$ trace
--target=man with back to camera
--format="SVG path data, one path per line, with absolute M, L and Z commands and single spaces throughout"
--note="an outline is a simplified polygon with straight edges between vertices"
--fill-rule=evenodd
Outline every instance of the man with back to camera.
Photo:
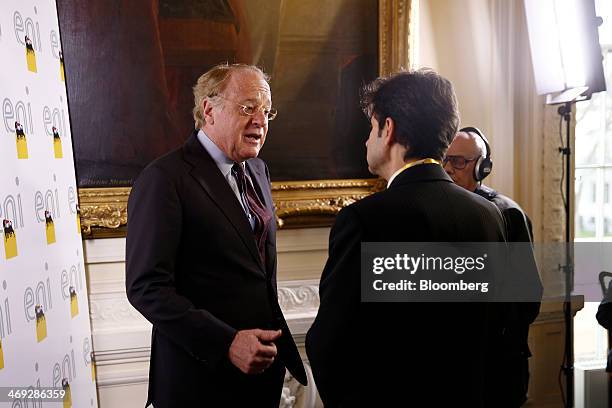
M 497 206 L 504 217 L 508 241 L 513 243 L 522 242 L 529 243 L 533 242 L 532 226 L 529 218 L 518 204 L 511 199 L 482 184 L 482 182 L 491 172 L 493 165 L 490 145 L 484 134 L 476 127 L 463 127 L 456 135 L 450 145 L 443 163 L 446 171 L 456 184 L 487 199 Z M 504 346 L 493 349 L 492 353 L 495 357 L 489 378 L 497 380 L 497 384 L 488 386 L 488 397 L 491 404 L 502 407 L 519 407 L 526 401 L 529 376 L 528 358 L 532 355 L 527 344 L 529 328 L 539 313 L 540 302 L 528 302 L 524 300 L 514 304 L 514 309 L 504 325 L 504 336 L 498 343 Z M 517 257 L 521 263 L 513 270 L 517 272 L 533 271 L 524 279 L 533 282 L 538 300 L 542 293 L 541 284 L 532 253 L 529 245 L 515 249 L 521 251 L 525 248 L 529 253 L 522 253 Z
M 129 300 L 153 325 L 148 401 L 156 407 L 237 406 L 278 407 L 286 368 L 303 384 L 307 384 L 304 367 L 279 306 L 276 291 L 276 264 L 275 221 L 268 169 L 257 156 L 265 141 L 269 120 L 274 119 L 276 112 L 271 106 L 271 94 L 267 76 L 258 67 L 236 64 L 216 66 L 200 77 L 194 87 L 194 108 L 195 130 L 184 146 L 154 161 L 140 175 L 130 193 L 126 261 L 126 287 Z
M 484 406 L 484 369 L 486 361 L 487 326 L 490 314 L 485 303 L 362 303 L 360 297 L 360 255 L 362 242 L 501 242 L 505 241 L 503 220 L 497 208 L 486 200 L 455 185 L 440 164 L 456 131 L 459 120 L 456 98 L 451 83 L 431 70 L 423 69 L 380 78 L 364 87 L 362 103 L 372 127 L 366 146 L 369 171 L 389 181 L 387 190 L 369 196 L 341 210 L 330 233 L 328 259 L 321 277 L 319 312 L 306 338 L 306 348 L 318 389 L 326 407 L 391 406 Z

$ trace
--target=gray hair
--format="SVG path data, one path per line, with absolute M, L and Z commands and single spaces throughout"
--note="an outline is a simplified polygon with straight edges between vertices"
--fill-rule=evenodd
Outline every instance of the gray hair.
M 220 103 L 219 98 L 215 98 L 227 87 L 228 78 L 235 72 L 243 70 L 250 70 L 260 75 L 265 81 L 269 83 L 270 77 L 257 66 L 245 64 L 232 64 L 224 63 L 214 67 L 199 77 L 193 88 L 194 100 L 193 116 L 195 123 L 195 128 L 199 130 L 205 123 L 204 114 L 202 110 L 202 105 L 205 99 L 208 99 L 211 103 L 216 104 Z

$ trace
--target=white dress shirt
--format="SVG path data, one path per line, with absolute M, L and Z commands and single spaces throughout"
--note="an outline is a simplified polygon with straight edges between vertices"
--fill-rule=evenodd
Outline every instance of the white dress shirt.
M 198 132 L 197 137 L 204 148 L 210 155 L 215 162 L 225 180 L 227 181 L 234 194 L 241 205 L 247 216 L 252 228 L 255 226 L 255 218 L 249 213 L 247 203 L 243 202 L 236 179 L 233 177 L 231 170 L 235 162 L 228 158 L 222 150 L 206 135 L 201 128 Z M 239 165 L 242 166 L 246 175 L 245 162 L 240 162 Z M 247 182 L 252 184 L 250 178 L 247 173 Z

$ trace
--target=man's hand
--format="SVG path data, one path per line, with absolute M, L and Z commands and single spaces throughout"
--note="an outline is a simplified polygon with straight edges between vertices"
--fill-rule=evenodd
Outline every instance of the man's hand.
M 231 362 L 244 373 L 249 374 L 260 374 L 272 364 L 277 354 L 277 349 L 273 341 L 277 340 L 282 334 L 282 330 L 269 330 L 253 329 L 251 330 L 242 330 L 237 332 L 229 348 L 228 356 Z

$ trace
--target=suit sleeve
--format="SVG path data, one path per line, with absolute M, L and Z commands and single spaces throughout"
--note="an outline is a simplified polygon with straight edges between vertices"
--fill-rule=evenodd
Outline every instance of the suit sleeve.
M 360 258 L 362 230 L 356 214 L 352 208 L 348 207 L 339 213 L 330 234 L 328 260 L 323 271 L 320 284 L 320 304 L 317 316 L 306 337 L 306 349 L 318 390 L 324 403 L 333 406 L 340 405 L 354 383 L 350 378 L 354 373 L 349 372 L 351 358 L 355 358 L 351 340 L 356 328 L 360 304 Z
M 522 210 L 515 208 L 509 208 L 504 211 L 504 217 L 507 224 L 508 232 L 508 241 L 514 244 L 514 250 L 518 251 L 518 255 L 512 257 L 518 265 L 516 271 L 520 274 L 519 278 L 525 291 L 525 295 L 529 300 L 536 299 L 541 299 L 543 293 L 543 289 L 531 244 L 533 240 L 531 221 Z M 525 324 L 531 324 L 538 317 L 540 306 L 540 302 L 523 302 L 519 303 L 519 319 Z
M 160 169 L 154 166 L 145 169 L 131 190 L 128 205 L 128 231 L 126 245 L 126 288 L 129 301 L 154 327 L 196 359 L 213 365 L 226 356 L 236 330 L 220 320 L 205 310 L 198 309 L 185 297 L 178 293 L 175 286 L 176 258 L 182 234 L 182 209 L 175 183 Z
M 508 241 L 513 242 L 533 242 L 533 236 L 531 222 L 524 212 L 516 208 L 507 208 L 503 214 L 506 222 L 508 231 Z

